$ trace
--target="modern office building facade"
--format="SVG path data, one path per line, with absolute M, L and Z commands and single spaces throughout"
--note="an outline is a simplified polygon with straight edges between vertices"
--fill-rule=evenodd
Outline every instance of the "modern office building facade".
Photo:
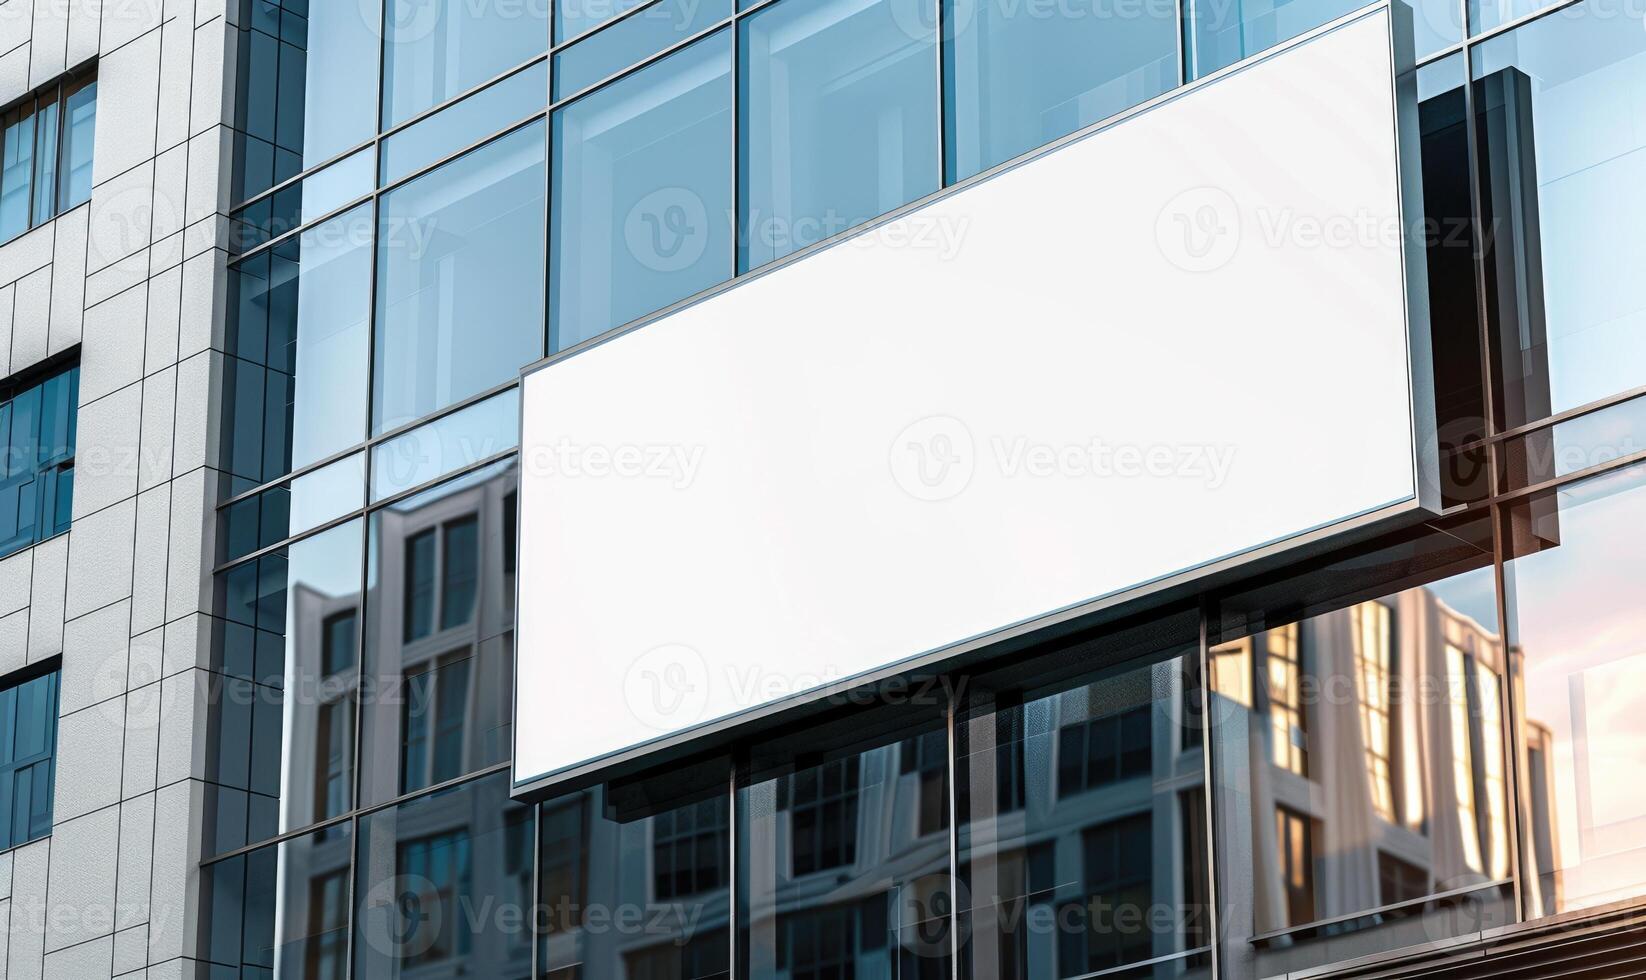
M 1344 0 L 11 0 L 0 4 L 0 429 L 10 438 L 0 496 L 0 977 L 990 979 L 1634 976 L 1646 949 L 1646 654 L 1635 648 L 1646 519 L 1646 237 L 1646 11 L 1623 0 Z

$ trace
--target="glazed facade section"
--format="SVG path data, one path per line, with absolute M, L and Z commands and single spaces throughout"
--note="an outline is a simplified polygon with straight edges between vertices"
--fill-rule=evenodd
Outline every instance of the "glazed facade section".
M 1646 377 L 1638 336 L 1642 145 L 1633 121 L 1646 90 L 1646 33 L 1633 16 L 1588 0 L 1544 12 L 1469 4 L 1471 42 L 1446 3 L 1414 13 L 1422 123 L 1430 294 L 1449 513 L 1432 524 L 1162 610 L 1014 651 L 966 676 L 940 677 L 721 757 L 525 804 L 508 799 L 514 607 L 517 374 L 520 368 L 1307 30 L 1344 10 L 1198 6 L 1180 52 L 1174 6 L 1128 22 L 1110 60 L 1101 24 L 947 4 L 939 12 L 791 0 L 689 12 L 661 0 L 592 30 L 602 13 L 452 4 L 427 23 L 394 6 L 389 34 L 323 19 L 357 5 L 258 5 L 241 18 L 235 257 L 230 269 L 216 591 L 199 956 L 222 975 L 586 977 L 1262 977 L 1639 900 L 1646 892 L 1646 801 L 1638 792 L 1642 624 L 1636 621 L 1646 454 L 1635 442 Z

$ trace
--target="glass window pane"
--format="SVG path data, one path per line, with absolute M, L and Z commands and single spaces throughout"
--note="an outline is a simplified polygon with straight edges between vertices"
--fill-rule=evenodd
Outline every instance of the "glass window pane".
M 3 131 L 0 135 L 0 240 L 13 238 L 31 227 L 31 203 L 35 134 L 33 104 L 31 99 L 3 116 Z
M 1646 379 L 1646 278 L 1636 274 L 1646 259 L 1646 245 L 1637 231 L 1646 221 L 1646 130 L 1637 124 L 1639 108 L 1646 96 L 1646 31 L 1620 29 L 1616 18 L 1586 3 L 1490 40 L 1475 50 L 1474 77 L 1485 227 L 1491 231 L 1486 265 L 1488 314 L 1493 330 L 1498 425 L 1513 427 L 1637 387 Z
M 62 157 L 59 167 L 59 213 L 89 200 L 92 191 L 95 131 L 97 80 L 93 77 L 66 86 L 62 126 Z
M 1264 51 L 1362 7 L 1358 0 L 1229 0 L 1222 2 L 1207 0 L 1185 0 L 1186 71 L 1189 78 L 1199 78 Z M 1414 20 L 1423 24 L 1427 34 L 1430 19 L 1414 14 Z M 1442 0 L 1435 0 L 1434 9 L 1438 14 Z
M 291 481 L 289 511 L 290 534 L 298 534 L 365 506 L 365 458 L 363 453 L 356 453 Z
M 1271 976 L 1489 929 L 1515 921 L 1506 724 L 1512 653 L 1499 630 L 1489 520 L 1472 518 L 1443 532 L 1421 529 L 1356 555 L 1221 600 L 1210 624 L 1211 719 L 1219 820 L 1220 894 L 1226 897 L 1227 967 L 1240 975 Z M 1454 895 L 1442 904 L 1423 901 L 1442 892 Z
M 53 92 L 50 96 L 41 100 L 36 121 L 36 143 L 34 158 L 36 171 L 34 175 L 34 211 L 37 222 L 57 213 L 57 169 L 59 165 L 59 133 L 61 105 L 58 93 Z
M 72 511 L 73 468 L 76 448 L 75 407 L 78 403 L 78 367 L 72 367 L 19 389 L 0 390 L 0 435 L 9 451 L 0 467 L 0 556 L 9 555 L 67 527 Z
M 200 872 L 200 902 L 204 953 L 211 975 L 279 980 L 344 980 L 348 960 L 351 835 L 347 823 L 203 867 Z
M 296 141 L 304 169 L 311 168 L 374 136 L 377 130 L 377 101 L 380 41 L 378 13 L 382 0 L 354 0 L 346 3 L 310 1 L 301 5 L 307 10 L 306 50 L 298 53 L 294 63 L 283 64 L 280 85 L 282 103 L 302 103 L 301 138 Z M 282 104 L 283 115 L 292 112 Z
M 224 681 L 214 692 L 217 731 L 209 767 L 218 821 L 206 852 L 217 853 L 346 813 L 354 802 L 354 707 L 359 677 L 354 658 L 328 648 L 329 624 L 339 616 L 358 615 L 363 571 L 362 521 L 354 520 L 222 574 L 217 611 L 224 624 L 214 657 Z
M 545 108 L 547 104 L 547 62 L 540 62 L 386 138 L 382 145 L 381 184 L 392 183 Z
M 1421 59 L 1443 48 L 1460 42 L 1463 38 L 1463 24 L 1464 14 L 1459 0 L 1401 0 L 1409 10 L 1410 29 L 1415 57 Z M 1396 29 L 1400 28 L 1406 21 L 1396 20 Z
M 539 960 L 543 976 L 559 978 L 687 978 L 709 980 L 730 975 L 730 860 L 728 764 L 719 760 L 637 782 L 607 784 L 547 801 L 541 809 L 541 860 L 539 901 L 543 916 Z M 646 925 L 622 936 L 612 927 L 620 915 Z
M 551 350 L 563 349 L 654 311 L 731 277 L 732 131 L 729 32 L 719 32 L 555 112 L 554 211 L 551 253 Z
M 1013 707 L 976 709 L 961 716 L 957 765 L 963 954 L 962 975 L 984 980 L 1056 980 L 1172 956 L 1161 977 L 1204 971 L 1211 941 L 1205 793 L 1199 720 L 1186 714 L 1198 685 L 1198 622 L 1183 616 L 1177 646 L 1159 647 L 1172 628 L 1150 623 L 1147 637 L 1116 636 L 1081 656 L 1087 663 L 1130 659 L 1134 664 L 1036 689 L 978 678 L 967 687 Z M 1036 923 L 1059 922 L 1057 930 Z
M 384 126 L 390 127 L 452 98 L 548 50 L 548 0 L 476 3 L 430 3 L 425 0 L 388 0 L 385 13 Z
M 382 199 L 378 239 L 378 282 L 373 417 L 373 432 L 384 432 L 508 380 L 543 353 L 544 221 L 544 128 L 541 121 L 527 126 L 388 193 Z
M 912 701 L 898 705 L 899 718 L 894 737 L 864 738 L 862 733 L 880 727 L 857 718 L 850 725 L 809 731 L 803 740 L 762 744 L 737 795 L 736 815 L 739 975 L 754 980 L 773 980 L 788 976 L 949 976 L 951 972 L 951 902 L 947 733 L 938 704 L 923 706 Z
M 534 829 L 532 808 L 510 801 L 508 775 L 503 773 L 373 813 L 360 821 L 355 908 L 354 976 L 388 979 L 415 976 L 466 976 L 514 980 L 531 976 L 532 844 Z
M 371 518 L 365 668 L 375 694 L 362 707 L 362 799 L 377 803 L 509 759 L 511 748 L 514 582 L 505 536 L 511 525 L 517 476 L 512 460 L 471 473 L 373 513 Z
M 1640 791 L 1640 774 L 1646 766 L 1646 741 L 1639 736 L 1646 711 L 1646 655 L 1638 640 L 1646 631 L 1638 587 L 1646 573 L 1646 467 L 1635 466 L 1520 502 L 1505 513 L 1504 532 L 1511 558 L 1504 566 L 1512 642 L 1521 655 L 1523 700 L 1516 743 L 1522 773 L 1523 887 L 1532 916 L 1553 915 L 1646 894 L 1646 802 Z
M 638 6 L 647 0 L 555 0 L 555 44 L 567 43 L 622 13 Z
M 349 156 L 304 179 L 302 186 L 301 223 L 312 221 L 371 191 L 374 167 L 375 149 L 368 147 Z
M 1469 26 L 1471 35 L 1477 35 L 1549 7 L 1558 6 L 1561 0 L 1467 0 Z M 1611 18 L 1619 17 L 1619 13 L 1633 8 L 1619 8 L 1605 15 Z
M 1646 398 L 1636 398 L 1503 442 L 1497 454 L 1503 489 L 1512 490 L 1534 485 L 1631 456 L 1646 450 L 1642 442 L 1646 429 Z
M 732 0 L 661 0 L 583 40 L 554 56 L 554 98 L 564 99 L 623 69 L 684 40 L 731 15 Z
M 372 449 L 372 477 L 371 498 L 374 502 L 473 464 L 519 444 L 519 389 L 512 388 L 379 444 Z
M 945 24 L 953 25 L 954 39 L 944 47 L 950 155 L 948 181 L 958 181 L 1151 98 L 1175 86 L 1178 81 L 1178 17 L 1174 2 L 1151 0 L 1135 9 L 1135 16 L 1104 16 L 1097 7 L 1081 6 L 1077 16 L 1063 16 L 1064 7 L 1015 7 L 979 0 L 945 0 Z
M 739 98 L 742 165 L 740 265 L 746 271 L 936 191 L 939 184 L 935 34 L 929 18 L 920 16 L 923 0 L 787 0 L 752 14 L 741 26 L 743 60 Z
M 372 207 L 369 202 L 240 263 L 230 270 L 228 362 L 225 388 L 224 467 L 249 488 L 364 441 L 366 403 L 362 383 L 366 376 L 371 280 Z

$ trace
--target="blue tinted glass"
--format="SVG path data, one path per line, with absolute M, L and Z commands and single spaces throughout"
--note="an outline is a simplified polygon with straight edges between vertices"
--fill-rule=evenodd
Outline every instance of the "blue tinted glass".
M 232 268 L 224 434 L 225 466 L 254 486 L 358 443 L 364 438 L 366 402 L 362 386 L 366 376 L 371 276 L 371 206 L 368 202 Z
M 511 978 L 530 976 L 532 955 L 531 929 L 502 914 L 474 915 L 477 908 L 532 909 L 534 809 L 510 800 L 508 774 L 500 773 L 361 817 L 356 862 L 358 890 L 355 903 L 354 976 L 392 980 L 428 976 Z M 438 718 L 430 717 L 430 736 L 437 738 Z
M 3 132 L 0 136 L 0 241 L 20 234 L 30 227 L 30 211 L 35 130 L 32 101 L 4 115 Z
M 356 453 L 290 481 L 289 534 L 299 534 L 365 505 L 365 458 L 363 453 Z
M 1463 36 L 1463 13 L 1458 0 L 1401 0 L 1410 11 L 1396 21 L 1397 29 L 1401 29 L 1408 23 L 1405 18 L 1409 16 L 1410 31 L 1413 42 L 1415 56 L 1421 58 L 1447 46 L 1461 41 Z
M 512 728 L 512 638 L 515 588 L 510 546 L 513 540 L 516 473 L 513 459 L 471 472 L 374 512 L 370 521 L 364 669 L 372 690 L 398 693 L 361 702 L 361 799 L 366 806 L 509 759 Z
M 527 126 L 384 195 L 379 218 L 378 277 L 373 424 L 375 433 L 402 425 L 510 379 L 543 353 L 544 209 L 544 128 L 540 121 Z
M 641 5 L 647 0 L 555 0 L 555 44 L 564 43 L 583 35 L 593 28 L 624 12 Z
M 555 112 L 554 210 L 551 279 L 553 302 L 551 345 L 559 350 L 651 312 L 730 277 L 732 264 L 730 228 L 732 145 L 729 31 L 720 32 Z
M 547 104 L 547 63 L 540 62 L 386 138 L 382 145 L 381 184 L 391 183 L 545 108 Z
M 1187 37 L 1186 68 L 1189 78 L 1200 77 L 1256 54 L 1335 19 L 1362 6 L 1358 0 L 1200 0 L 1185 0 L 1185 30 Z
M 6 452 L 0 467 L 0 556 L 11 554 L 67 527 L 71 514 L 76 432 L 74 407 L 78 404 L 78 368 L 72 368 L 21 390 L 0 390 L 0 439 Z
M 63 133 L 59 211 L 66 210 L 89 200 L 92 191 L 97 82 L 94 78 L 80 83 L 78 88 L 71 87 L 65 98 L 64 110 Z
M 381 0 L 340 1 L 308 3 L 307 51 L 296 50 L 295 57 L 282 59 L 280 107 L 282 115 L 293 114 L 285 103 L 303 104 L 301 149 L 305 168 L 314 166 L 375 135 L 377 124 L 377 96 L 380 41 L 377 16 Z M 285 91 L 300 85 L 303 96 Z
M 1478 34 L 1528 15 L 1545 8 L 1559 5 L 1560 0 L 1467 0 L 1469 22 L 1471 34 Z M 1638 21 L 1638 7 L 1616 7 L 1613 16 L 1625 11 L 1635 11 L 1635 16 Z
M 306 223 L 332 211 L 345 204 L 370 192 L 372 188 L 374 149 L 367 147 L 305 178 L 302 183 L 301 221 Z
M 36 120 L 36 129 L 34 206 L 35 220 L 39 221 L 56 214 L 58 199 L 56 183 L 58 160 L 59 126 L 61 106 L 56 98 L 42 100 Z
M 519 445 L 519 393 L 517 388 L 511 388 L 492 397 L 378 444 L 373 448 L 371 498 L 374 502 L 472 464 Z
M 946 121 L 950 139 L 949 180 L 960 180 L 1151 98 L 1173 87 L 1179 79 L 1176 0 L 1143 0 L 1120 13 L 1106 0 L 1084 0 L 1073 5 L 1002 4 L 984 0 L 945 0 L 945 25 L 953 25 L 954 38 L 945 51 L 945 81 L 952 118 Z
M 482 3 L 466 2 L 434 3 L 427 0 L 388 0 L 385 13 L 384 125 L 392 126 L 452 98 L 548 50 L 548 0 L 490 0 Z
M 359 613 L 364 560 L 363 521 L 356 519 L 221 573 L 216 607 L 223 620 L 221 642 L 213 648 L 214 665 L 224 676 L 225 686 L 214 689 L 223 742 L 233 749 L 214 754 L 207 767 L 217 795 L 218 819 L 206 848 L 216 853 L 347 813 L 353 802 L 355 657 L 328 648 L 326 623 Z
M 199 874 L 203 941 L 213 977 L 257 977 L 269 980 L 294 980 L 298 977 L 331 980 L 346 976 L 348 958 L 351 858 L 350 825 L 343 824 L 202 867 Z
M 565 98 L 657 52 L 661 51 L 730 16 L 732 12 L 732 0 L 661 0 L 579 42 L 554 57 L 555 99 Z
M 745 269 L 758 266 L 937 190 L 939 167 L 935 35 L 930 18 L 919 15 L 928 0 L 786 0 L 752 14 L 743 24 L 739 109 L 742 163 L 740 265 Z
M 1639 111 L 1646 102 L 1646 31 L 1621 29 L 1612 11 L 1583 4 L 1490 40 L 1474 50 L 1475 103 L 1480 134 L 1481 194 L 1488 241 L 1488 316 L 1497 334 L 1498 423 L 1509 428 L 1623 392 L 1646 382 L 1646 278 L 1638 273 L 1646 259 L 1646 134 Z

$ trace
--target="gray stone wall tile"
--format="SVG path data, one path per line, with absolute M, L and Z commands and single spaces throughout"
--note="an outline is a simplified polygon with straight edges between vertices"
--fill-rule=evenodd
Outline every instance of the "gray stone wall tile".
M 67 617 L 73 618 L 131 595 L 136 501 L 128 499 L 76 521 L 70 532 L 68 593 L 65 606 Z

